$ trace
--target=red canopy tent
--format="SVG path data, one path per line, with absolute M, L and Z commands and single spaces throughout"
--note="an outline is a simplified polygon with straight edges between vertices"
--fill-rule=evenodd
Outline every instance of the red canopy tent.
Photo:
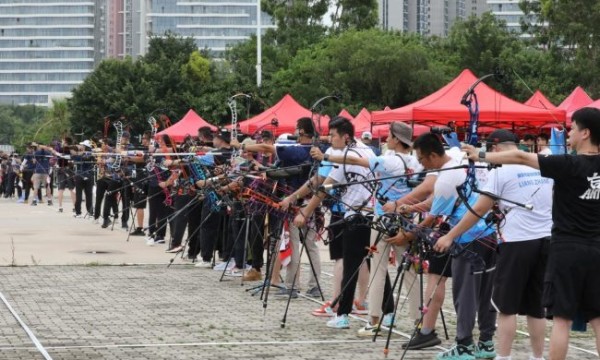
M 453 120 L 461 125 L 469 122 L 469 113 L 467 108 L 461 104 L 461 100 L 466 91 L 477 81 L 477 78 L 468 68 L 452 81 L 434 93 L 409 105 L 389 111 L 377 111 L 372 113 L 372 123 L 378 124 L 401 120 L 411 120 L 422 124 L 433 125 L 445 125 Z M 511 125 L 522 125 L 537 126 L 545 123 L 565 120 L 565 111 L 560 109 L 550 110 L 536 108 L 522 104 L 507 97 L 489 87 L 485 83 L 481 83 L 474 89 L 479 101 L 479 118 L 482 125 L 493 125 L 507 127 Z
M 594 102 L 592 98 L 578 85 L 573 91 L 558 107 L 558 108 L 566 111 L 567 123 L 570 128 L 572 114 L 577 110 L 581 108 L 589 105 Z
M 342 109 L 338 115 L 339 116 L 346 118 L 352 121 L 354 120 L 354 118 L 346 109 Z
M 173 125 L 159 132 L 156 136 L 160 136 L 166 134 L 170 136 L 173 141 L 178 142 L 182 142 L 187 135 L 197 136 L 197 132 L 200 127 L 207 126 L 214 130 L 218 130 L 216 126 L 212 125 L 200 117 L 194 110 L 190 109 L 183 118 Z
M 536 91 L 524 104 L 528 106 L 545 109 L 556 109 L 557 107 L 549 101 L 541 91 L 537 90 Z
M 243 133 L 252 135 L 256 132 L 262 130 L 270 130 L 277 136 L 286 133 L 295 133 L 296 125 L 297 120 L 303 117 L 311 117 L 312 113 L 297 102 L 291 95 L 287 94 L 276 104 L 262 113 L 244 121 L 238 122 L 239 130 Z M 315 119 L 315 126 L 321 127 L 320 131 L 323 135 L 328 133 L 328 128 L 329 116 L 323 116 L 319 119 Z

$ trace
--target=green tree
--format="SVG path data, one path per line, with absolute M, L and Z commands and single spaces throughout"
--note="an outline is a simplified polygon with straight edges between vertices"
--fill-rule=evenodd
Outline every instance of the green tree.
M 377 1 L 373 0 L 336 0 L 335 9 L 336 9 L 332 15 L 332 28 L 337 31 L 345 31 L 350 29 L 363 30 L 374 28 L 378 24 Z

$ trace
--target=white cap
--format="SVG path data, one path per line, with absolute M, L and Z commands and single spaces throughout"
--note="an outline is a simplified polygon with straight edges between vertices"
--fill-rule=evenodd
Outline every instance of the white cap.
M 92 145 L 92 144 L 90 140 L 86 140 L 84 141 L 79 143 L 79 145 L 84 145 L 82 146 L 90 147 L 91 149 Z
M 373 137 L 371 132 L 370 131 L 366 131 L 362 133 L 361 139 L 367 139 L 371 140 Z
M 288 133 L 282 133 L 284 134 L 279 135 L 276 142 L 279 143 L 285 143 L 293 141 L 287 138 L 293 136 L 292 134 Z

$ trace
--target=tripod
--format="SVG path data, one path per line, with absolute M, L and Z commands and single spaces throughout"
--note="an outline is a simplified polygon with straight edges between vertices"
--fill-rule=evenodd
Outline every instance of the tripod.
M 417 238 L 415 243 L 411 242 L 402 256 L 402 260 L 398 266 L 398 270 L 389 295 L 393 294 L 393 290 L 397 288 L 397 299 L 394 305 L 393 315 L 389 326 L 390 330 L 387 335 L 386 344 L 383 352 L 387 356 L 389 352 L 389 345 L 391 337 L 391 329 L 393 328 L 398 308 L 402 286 L 405 278 L 406 271 L 408 271 L 412 265 L 417 266 L 417 273 L 419 277 L 420 286 L 419 291 L 420 304 L 419 308 L 421 313 L 420 317 L 416 323 L 408 343 L 404 346 L 404 351 L 401 359 L 403 359 L 410 347 L 409 345 L 418 332 L 430 305 L 436 290 L 443 277 L 441 275 L 426 305 L 424 305 L 423 279 L 425 252 L 423 241 Z M 448 333 L 442 309 L 440 309 L 440 313 L 445 334 L 448 340 Z M 380 322 L 373 338 L 374 342 L 381 328 L 381 322 Z M 417 249 L 417 254 L 410 253 L 414 244 Z M 442 274 L 450 262 L 446 261 Z

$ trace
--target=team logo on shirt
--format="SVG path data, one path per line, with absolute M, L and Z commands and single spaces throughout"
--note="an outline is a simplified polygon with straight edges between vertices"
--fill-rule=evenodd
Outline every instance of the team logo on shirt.
M 597 172 L 595 172 L 592 177 L 587 177 L 587 178 L 590 183 L 590 187 L 584 194 L 580 196 L 581 199 L 586 200 L 596 200 L 600 199 L 600 174 L 599 176 Z

